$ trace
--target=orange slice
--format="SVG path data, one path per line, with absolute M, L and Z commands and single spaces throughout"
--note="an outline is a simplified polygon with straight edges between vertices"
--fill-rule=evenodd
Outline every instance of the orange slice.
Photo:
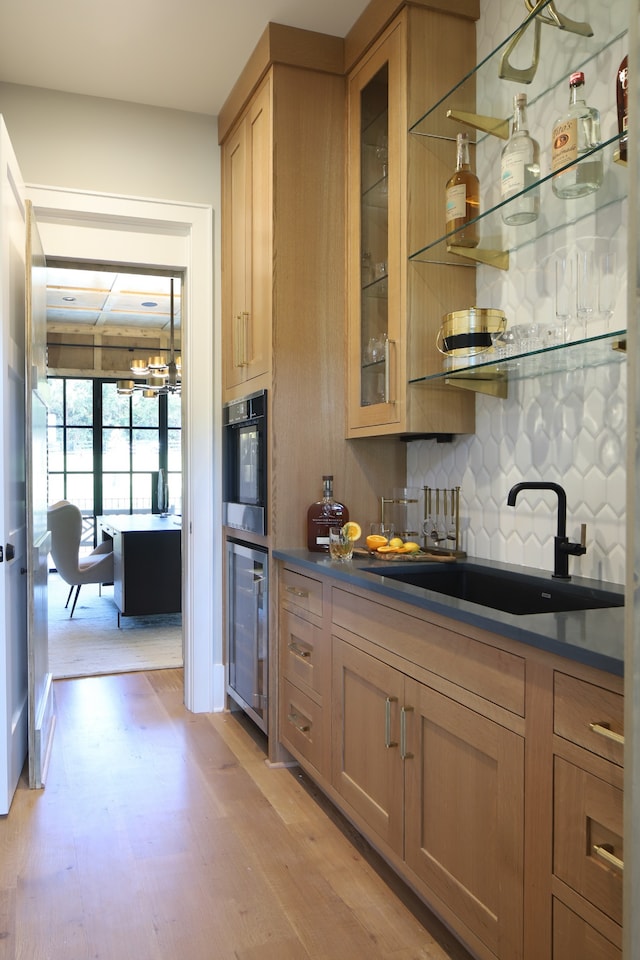
M 352 542 L 360 539 L 362 532 L 360 525 L 357 522 L 351 521 L 346 522 L 341 529 L 342 535 Z
M 366 545 L 368 550 L 374 551 L 378 549 L 379 547 L 387 545 L 388 541 L 386 537 L 378 534 L 373 534 L 366 537 Z

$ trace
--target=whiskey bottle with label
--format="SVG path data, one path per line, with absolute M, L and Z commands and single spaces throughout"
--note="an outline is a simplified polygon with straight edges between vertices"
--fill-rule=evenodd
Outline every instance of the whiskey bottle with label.
M 552 188 L 555 196 L 566 199 L 578 198 L 596 191 L 601 185 L 603 178 L 602 152 L 589 153 L 600 144 L 600 118 L 598 110 L 587 105 L 584 96 L 584 73 L 579 71 L 571 74 L 569 83 L 570 89 L 569 107 L 566 113 L 557 120 L 553 126 L 552 141 Z
M 446 213 L 445 217 L 447 234 L 455 232 L 449 239 L 449 244 L 466 247 L 476 247 L 479 241 L 478 226 L 476 222 L 469 223 L 479 216 L 480 210 L 478 177 L 472 172 L 469 157 L 469 142 L 467 133 L 458 133 L 457 138 L 457 149 L 456 170 L 446 183 Z
M 349 519 L 349 512 L 345 505 L 334 500 L 333 493 L 333 476 L 325 475 L 323 479 L 323 498 L 309 506 L 307 514 L 307 524 L 308 550 L 314 552 L 329 552 L 329 528 L 333 526 L 343 526 Z

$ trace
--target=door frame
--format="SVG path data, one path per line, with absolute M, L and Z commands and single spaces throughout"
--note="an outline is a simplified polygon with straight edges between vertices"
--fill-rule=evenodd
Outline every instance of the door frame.
M 214 214 L 211 206 L 27 185 L 26 194 L 33 203 L 46 256 L 57 259 L 184 271 L 184 328 L 182 333 L 183 379 L 183 589 L 184 703 L 192 712 L 209 712 L 224 709 L 224 677 L 222 627 L 222 527 L 221 504 L 221 400 L 220 323 L 219 279 L 214 283 Z

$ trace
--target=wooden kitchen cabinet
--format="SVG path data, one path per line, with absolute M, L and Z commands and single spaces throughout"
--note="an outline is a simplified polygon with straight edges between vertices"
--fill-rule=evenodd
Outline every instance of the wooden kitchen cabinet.
M 278 630 L 280 657 L 280 730 L 282 743 L 295 757 L 308 762 L 320 776 L 329 776 L 330 672 L 330 638 L 323 616 L 323 582 L 284 567 L 279 578 Z
M 223 212 L 223 366 L 225 391 L 268 373 L 270 369 L 271 323 L 271 172 L 272 150 L 271 125 L 271 80 L 268 75 L 222 148 Z
M 441 903 L 449 905 L 463 931 L 470 931 L 497 957 L 516 960 L 523 955 L 524 808 L 524 738 L 504 726 L 419 682 L 407 680 L 405 690 L 407 721 L 405 776 L 405 861 Z
M 475 303 L 475 271 L 462 267 L 440 272 L 429 265 L 408 263 L 408 239 L 442 218 L 444 200 L 439 165 L 431 151 L 407 136 L 410 119 L 426 98 L 435 99 L 474 58 L 474 24 L 472 18 L 411 5 L 405 8 L 348 75 L 348 291 L 348 437 L 417 433 L 446 434 L 469 433 L 474 431 L 474 400 L 462 391 L 408 384 L 408 380 L 427 364 L 442 366 L 435 342 L 443 313 Z
M 621 956 L 624 851 L 623 834 L 623 697 L 620 691 L 572 677 L 557 670 L 554 677 L 554 801 L 553 830 L 554 960 L 574 960 L 577 942 L 585 946 L 579 956 L 597 960 L 618 960 Z
M 281 577 L 281 695 L 302 714 L 302 723 L 322 732 L 322 761 L 306 736 L 284 733 L 288 749 L 340 809 L 479 960 L 621 960 L 622 921 L 623 679 L 330 577 L 287 562 Z M 289 649 L 289 639 L 303 651 L 301 657 Z M 309 630 L 309 623 L 321 628 L 321 635 Z
M 371 655 L 366 650 L 333 636 L 333 706 L 332 785 L 380 843 L 404 861 L 414 884 L 421 882 L 425 897 L 443 911 L 447 920 L 468 944 L 476 939 L 487 947 L 491 956 L 514 960 L 522 956 L 524 815 L 524 739 L 512 731 Z

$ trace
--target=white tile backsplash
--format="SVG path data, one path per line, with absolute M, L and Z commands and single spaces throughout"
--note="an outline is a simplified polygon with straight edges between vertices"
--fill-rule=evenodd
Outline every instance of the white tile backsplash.
M 527 479 L 560 482 L 567 492 L 567 533 L 571 539 L 579 539 L 581 523 L 587 523 L 587 554 L 570 560 L 570 573 L 617 582 L 625 582 L 625 542 L 626 368 L 624 362 L 582 371 L 544 375 L 539 379 L 510 383 L 508 400 L 476 395 L 476 435 L 457 438 L 450 444 L 440 444 L 428 439 L 408 444 L 407 486 L 461 487 L 462 546 L 470 555 L 552 570 L 558 499 L 549 492 L 522 492 L 514 509 L 506 505 L 507 492 L 514 483 Z M 519 250 L 512 258 L 508 273 L 481 266 L 477 272 L 477 304 L 504 309 L 510 324 L 553 319 L 555 309 L 549 259 L 559 243 L 570 248 L 584 245 L 617 250 L 618 296 L 609 329 L 626 328 L 626 204 L 616 201 L 575 226 Z M 580 67 L 587 75 L 587 100 L 601 109 L 603 134 L 611 135 L 615 121 L 615 71 L 627 47 L 625 38 L 614 43 L 597 64 L 567 63 L 567 73 Z M 499 24 L 504 36 L 521 21 L 526 8 L 512 0 L 481 0 L 481 20 L 478 26 L 478 54 L 484 57 L 495 41 L 495 24 Z M 577 19 L 595 15 L 594 31 L 620 32 L 618 0 L 607 6 L 575 2 L 563 3 L 562 10 Z M 479 146 L 477 162 L 483 193 L 495 167 L 494 145 L 490 143 L 488 156 Z M 530 127 L 546 152 L 552 116 L 536 116 Z M 551 54 L 560 31 L 546 24 L 542 29 L 543 57 Z M 605 191 L 614 177 L 621 175 L 605 159 Z M 566 107 L 567 91 L 558 88 L 560 112 Z M 573 42 L 565 35 L 560 38 L 570 51 Z M 490 89 L 481 94 L 491 99 Z

